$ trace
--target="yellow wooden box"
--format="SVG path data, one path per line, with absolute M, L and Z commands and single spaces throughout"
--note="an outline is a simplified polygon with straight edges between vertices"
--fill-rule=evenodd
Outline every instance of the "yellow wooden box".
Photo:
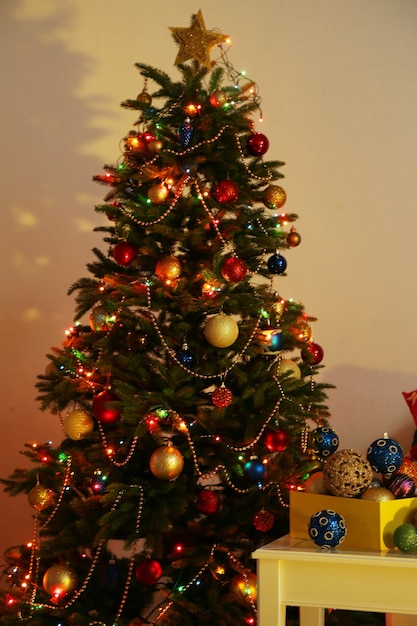
M 295 491 L 290 493 L 290 535 L 297 538 L 309 538 L 308 527 L 311 516 L 321 510 L 332 510 L 343 516 L 346 522 L 347 532 L 342 547 L 380 551 L 394 548 L 393 533 L 398 526 L 405 523 L 412 523 L 417 513 L 417 497 L 400 499 L 384 502 L 377 502 L 352 498 Z

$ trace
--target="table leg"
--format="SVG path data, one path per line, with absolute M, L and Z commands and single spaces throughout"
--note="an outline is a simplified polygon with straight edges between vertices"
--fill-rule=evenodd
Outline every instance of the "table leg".
M 386 614 L 386 626 L 417 626 L 417 615 L 395 614 Z
M 258 573 L 258 626 L 286 626 L 286 606 L 281 602 L 280 575 L 280 564 L 267 560 L 262 561 L 258 561 L 257 567 Z
M 300 626 L 324 626 L 325 623 L 324 618 L 324 614 L 325 612 L 323 608 L 302 606 L 304 607 L 300 607 Z

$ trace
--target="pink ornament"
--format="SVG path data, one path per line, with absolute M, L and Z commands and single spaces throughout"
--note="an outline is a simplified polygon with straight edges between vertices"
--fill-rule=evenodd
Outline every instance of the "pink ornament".
M 120 265 L 124 266 L 128 266 L 137 256 L 138 252 L 135 246 L 128 242 L 118 242 L 114 247 L 112 251 L 112 255 L 115 261 Z
M 232 204 L 236 202 L 239 196 L 239 189 L 238 184 L 231 180 L 227 179 L 218 183 L 214 191 L 214 196 L 217 201 L 222 204 Z
M 254 133 L 248 138 L 246 146 L 249 153 L 254 156 L 260 156 L 264 155 L 267 151 L 269 147 L 269 140 L 264 134 L 260 133 Z
M 247 267 L 246 263 L 242 260 L 236 257 L 228 257 L 224 262 L 222 266 L 221 271 L 223 277 L 230 282 L 238 282 L 242 281 L 245 277 L 247 273 Z

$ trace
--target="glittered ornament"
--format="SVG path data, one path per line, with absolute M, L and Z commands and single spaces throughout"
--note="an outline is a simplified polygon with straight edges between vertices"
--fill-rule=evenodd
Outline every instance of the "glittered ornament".
M 360 452 L 349 449 L 345 449 L 337 451 L 326 460 L 323 468 L 324 478 L 324 484 L 327 490 L 333 495 L 345 497 L 355 497 L 368 488 L 373 478 L 373 472 L 370 463 Z
M 144 559 L 138 563 L 135 569 L 135 574 L 136 578 L 140 583 L 148 585 L 155 585 L 160 578 L 162 574 L 162 569 L 161 565 L 158 560 L 152 559 Z
M 263 438 L 263 442 L 270 452 L 280 452 L 286 449 L 288 445 L 289 441 L 289 436 L 287 432 L 282 429 L 276 430 L 271 429 L 266 431 Z
M 89 324 L 91 329 L 95 332 L 106 332 L 112 329 L 116 320 L 116 317 L 108 312 L 103 305 L 98 305 L 92 309 L 89 318 Z
M 266 474 L 266 467 L 258 458 L 253 458 L 245 463 L 243 470 L 245 475 L 250 481 L 255 482 L 261 482 L 264 478 Z
M 417 552 L 417 527 L 410 523 L 405 523 L 400 525 L 394 530 L 393 535 L 393 542 L 396 547 L 402 552 L 407 553 L 413 553 Z
M 338 449 L 339 443 L 339 438 L 336 432 L 328 426 L 321 426 L 312 431 L 311 435 L 312 441 L 312 447 L 319 457 L 325 459 L 334 453 Z
M 390 475 L 397 471 L 401 465 L 403 458 L 403 453 L 401 445 L 396 441 L 388 437 L 383 437 L 372 442 L 368 448 L 367 453 L 367 458 L 374 470 L 375 471 L 385 476 Z
M 168 281 L 176 280 L 181 274 L 182 268 L 181 263 L 177 257 L 171 255 L 162 257 L 158 261 L 155 268 L 155 273 L 158 278 L 162 280 L 170 280 Z
M 268 258 L 267 263 L 268 270 L 273 274 L 281 274 L 285 272 L 287 265 L 287 260 L 279 253 L 277 252 Z
M 64 416 L 62 422 L 65 433 L 71 440 L 77 441 L 82 439 L 93 431 L 94 427 L 94 421 L 90 414 L 81 409 L 75 409 Z
M 29 503 L 32 507 L 38 511 L 41 511 L 49 507 L 52 503 L 54 499 L 54 492 L 38 483 L 28 492 L 28 499 Z
M 230 583 L 230 591 L 241 604 L 247 605 L 252 603 L 256 603 L 257 597 L 257 578 L 255 574 L 251 572 L 248 572 L 244 574 L 238 574 L 233 577 Z
M 218 108 L 223 106 L 227 103 L 228 99 L 227 93 L 224 91 L 220 89 L 218 89 L 211 93 L 209 100 L 212 107 Z
M 408 457 L 404 457 L 402 462 L 398 470 L 398 473 L 406 474 L 412 478 L 417 486 L 417 462 Z
M 383 487 L 371 487 L 365 490 L 360 496 L 361 499 L 370 501 L 381 502 L 385 502 L 394 500 L 395 498 L 394 494 L 388 489 Z
M 47 569 L 43 577 L 43 586 L 45 591 L 50 595 L 58 599 L 62 598 L 73 591 L 77 585 L 77 576 L 73 568 L 66 564 L 55 564 Z
M 285 204 L 286 200 L 286 194 L 285 190 L 281 187 L 277 185 L 270 185 L 265 191 L 263 197 L 263 202 L 267 208 L 274 210 L 281 208 Z
M 219 510 L 221 505 L 221 497 L 218 492 L 211 489 L 204 489 L 198 493 L 196 501 L 196 507 L 200 512 L 205 514 L 210 515 L 216 514 Z
M 256 530 L 263 532 L 268 532 L 273 527 L 274 523 L 274 515 L 270 512 L 263 509 L 254 515 L 253 524 Z
M 290 359 L 281 359 L 278 364 L 276 371 L 278 376 L 285 376 L 292 379 L 297 380 L 301 379 L 301 371 L 297 363 Z
M 149 464 L 152 474 L 157 478 L 163 480 L 170 480 L 179 476 L 183 470 L 184 464 L 184 460 L 180 451 L 172 445 L 164 445 L 156 449 L 152 454 L 150 458 Z
M 191 140 L 194 130 L 190 118 L 186 118 L 184 122 L 180 126 L 178 130 L 178 135 L 180 143 L 183 147 L 187 147 Z
M 224 408 L 228 406 L 232 403 L 233 399 L 233 394 L 222 382 L 221 386 L 214 391 L 211 396 L 212 403 L 219 408 Z
M 239 188 L 236 182 L 227 179 L 218 183 L 215 188 L 213 194 L 216 200 L 221 204 L 234 204 L 237 200 L 239 196 Z
M 409 475 L 397 473 L 392 476 L 386 480 L 386 485 L 391 492 L 392 492 L 396 499 L 408 498 L 414 496 L 416 491 L 416 484 L 413 479 Z
M 314 342 L 309 342 L 305 347 L 304 345 L 301 351 L 301 356 L 303 361 L 308 364 L 317 365 L 322 361 L 324 356 L 324 352 L 321 346 Z
M 161 183 L 157 184 L 153 184 L 148 190 L 147 195 L 149 200 L 154 204 L 158 205 L 164 203 L 167 198 L 169 194 L 169 190 L 168 187 Z
M 224 279 L 230 282 L 239 282 L 243 280 L 246 276 L 248 269 L 246 263 L 241 259 L 232 256 L 226 259 L 223 263 L 221 269 L 221 273 Z
M 248 139 L 246 143 L 246 148 L 250 155 L 255 156 L 262 156 L 268 151 L 269 147 L 269 141 L 267 137 L 261 133 L 257 132 L 251 134 Z
M 215 347 L 220 348 L 225 348 L 230 346 L 237 340 L 239 333 L 239 327 L 235 320 L 232 317 L 225 314 L 220 314 L 209 318 L 206 322 L 204 329 L 204 336 L 209 343 Z
M 345 521 L 343 516 L 332 510 L 321 510 L 311 516 L 308 527 L 308 533 L 313 542 L 320 547 L 334 548 L 341 544 L 345 539 L 347 530 Z
M 95 396 L 92 403 L 92 410 L 94 415 L 98 421 L 107 424 L 112 424 L 120 420 L 121 416 L 117 409 L 108 407 L 108 403 L 116 402 L 118 399 L 114 394 L 107 390 L 104 390 Z
M 301 242 L 301 237 L 294 227 L 293 226 L 287 236 L 287 242 L 290 247 L 297 247 Z
M 125 241 L 121 241 L 114 246 L 112 250 L 112 255 L 114 259 L 118 264 L 123 266 L 127 266 L 137 257 L 138 251 L 136 247 L 132 244 Z
M 176 358 L 180 364 L 184 366 L 184 367 L 188 367 L 192 366 L 195 360 L 194 356 L 190 350 L 189 350 L 188 346 L 185 342 L 180 350 L 176 352 Z

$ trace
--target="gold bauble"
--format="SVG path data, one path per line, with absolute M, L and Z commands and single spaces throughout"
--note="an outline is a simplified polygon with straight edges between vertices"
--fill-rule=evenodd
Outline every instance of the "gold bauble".
M 152 98 L 150 94 L 145 91 L 143 91 L 139 93 L 137 97 L 137 101 L 148 106 L 150 106 L 152 102 Z
M 158 448 L 152 453 L 149 464 L 151 471 L 156 478 L 163 480 L 170 480 L 175 478 L 182 472 L 184 465 L 184 460 L 180 451 L 172 445 L 165 445 Z
M 263 197 L 263 202 L 267 208 L 275 210 L 281 208 L 285 204 L 286 200 L 286 194 L 285 190 L 281 187 L 277 185 L 269 185 L 265 191 Z
M 54 497 L 54 493 L 52 490 L 45 487 L 37 483 L 28 493 L 28 500 L 30 505 L 38 511 L 48 508 L 52 504 Z
M 152 140 L 148 143 L 148 148 L 151 153 L 156 154 L 154 153 L 159 153 L 162 149 L 164 144 L 161 140 L 156 139 Z
M 148 191 L 148 197 L 150 201 L 154 204 L 162 204 L 167 198 L 169 194 L 169 190 L 165 185 L 160 183 L 161 184 L 156 184 L 151 186 Z
M 177 257 L 173 256 L 167 256 L 161 258 L 157 263 L 155 268 L 155 272 L 158 278 L 162 280 L 175 280 L 180 276 L 182 267 L 180 262 Z
M 225 348 L 230 346 L 237 340 L 239 333 L 239 326 L 233 318 L 224 314 L 219 314 L 208 319 L 204 328 L 204 336 L 209 343 L 215 347 L 220 348 Z
M 219 89 L 212 92 L 209 99 L 212 106 L 216 108 L 221 107 L 227 103 L 228 99 L 227 93 L 224 91 Z
M 63 419 L 63 427 L 66 434 L 71 440 L 78 440 L 82 439 L 93 431 L 94 425 L 94 420 L 88 413 L 80 409 L 76 409 L 67 414 Z
M 366 489 L 361 495 L 360 499 L 378 502 L 383 502 L 390 501 L 396 499 L 393 493 L 387 489 L 383 487 L 374 487 Z
M 50 567 L 45 573 L 43 577 L 43 586 L 46 592 L 50 595 L 57 598 L 61 598 L 74 590 L 77 585 L 77 577 L 74 570 L 66 564 L 57 564 Z
M 324 480 L 323 471 L 314 471 L 308 478 L 304 483 L 305 491 L 309 493 L 324 494 L 328 493 L 326 488 L 325 488 L 323 480 Z
M 297 380 L 301 379 L 301 371 L 297 363 L 290 359 L 281 359 L 276 370 L 278 376 L 288 375 L 292 378 Z
M 324 480 L 324 485 L 332 495 L 344 497 L 354 497 L 359 495 L 369 487 L 373 479 L 373 470 L 367 458 L 359 452 L 349 449 L 337 451 L 326 460 L 323 468 Z
M 230 583 L 230 590 L 239 602 L 245 605 L 250 604 L 251 601 L 256 604 L 257 596 L 257 579 L 256 575 L 249 571 L 245 576 L 242 574 L 238 574 L 233 577 Z

